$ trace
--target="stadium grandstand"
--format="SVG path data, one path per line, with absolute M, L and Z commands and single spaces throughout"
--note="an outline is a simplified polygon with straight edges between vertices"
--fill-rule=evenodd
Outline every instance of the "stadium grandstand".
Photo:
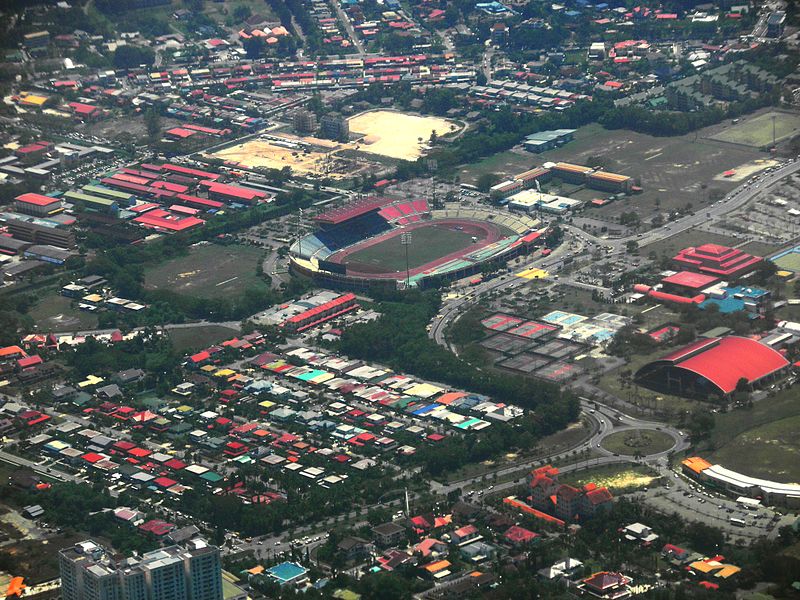
M 688 397 L 705 399 L 729 397 L 743 385 L 749 390 L 777 380 L 791 365 L 781 353 L 753 339 L 736 336 L 728 336 L 720 338 L 704 338 L 645 365 L 636 372 L 634 379 L 640 385 L 662 392 Z
M 454 204 L 433 210 L 425 199 L 411 200 L 372 196 L 323 213 L 313 219 L 319 226 L 318 231 L 295 240 L 290 249 L 291 268 L 293 272 L 314 278 L 317 282 L 336 288 L 355 289 L 425 287 L 480 272 L 484 264 L 502 262 L 530 251 L 542 234 L 539 221 L 531 217 L 488 209 L 466 208 Z M 399 238 L 402 232 L 437 239 L 439 232 L 453 243 L 444 246 L 440 255 L 430 248 L 425 249 L 428 258 L 412 267 L 397 265 L 397 259 L 384 261 L 381 250 L 385 248 L 388 254 L 401 248 Z M 364 263 L 363 252 L 372 252 L 369 261 Z

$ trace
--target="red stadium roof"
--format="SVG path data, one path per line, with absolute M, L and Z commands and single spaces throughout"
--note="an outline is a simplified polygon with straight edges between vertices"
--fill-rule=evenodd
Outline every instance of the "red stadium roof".
M 391 203 L 393 199 L 387 198 L 381 198 L 371 197 L 363 200 L 348 204 L 340 208 L 319 215 L 314 219 L 319 222 L 334 225 L 356 217 Z
M 777 351 L 753 339 L 735 336 L 729 336 L 721 338 L 710 338 L 697 341 L 650 364 L 663 363 L 692 372 L 705 378 L 717 387 L 723 394 L 729 394 L 734 391 L 740 379 L 745 379 L 750 383 L 758 381 L 788 366 L 789 362 Z

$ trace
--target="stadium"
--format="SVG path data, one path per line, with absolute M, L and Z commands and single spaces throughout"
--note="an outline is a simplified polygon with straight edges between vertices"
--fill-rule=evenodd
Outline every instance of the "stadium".
M 422 288 L 439 286 L 443 283 L 482 272 L 488 266 L 503 264 L 509 259 L 528 253 L 535 247 L 544 231 L 539 228 L 539 221 L 531 217 L 482 208 L 466 208 L 456 204 L 446 204 L 444 208 L 434 209 L 424 200 L 406 200 L 384 197 L 368 197 L 314 217 L 318 230 L 295 241 L 290 248 L 290 266 L 293 273 L 310 277 L 318 283 L 329 287 L 359 290 Z
M 782 354 L 770 347 L 755 340 L 731 335 L 720 338 L 704 338 L 643 366 L 634 374 L 634 379 L 638 384 L 651 389 L 681 396 L 708 399 L 712 397 L 728 398 L 743 384 L 749 389 L 754 389 L 775 381 L 787 371 L 790 364 Z

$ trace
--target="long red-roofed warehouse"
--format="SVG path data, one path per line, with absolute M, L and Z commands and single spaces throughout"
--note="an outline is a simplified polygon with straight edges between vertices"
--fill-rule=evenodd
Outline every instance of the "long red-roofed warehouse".
M 736 391 L 741 382 L 746 382 L 747 389 L 758 387 L 777 378 L 789 368 L 790 363 L 781 353 L 753 339 L 736 336 L 702 339 L 641 367 L 635 375 L 635 380 L 641 385 L 660 391 L 688 397 L 708 398 L 713 396 L 726 397 Z

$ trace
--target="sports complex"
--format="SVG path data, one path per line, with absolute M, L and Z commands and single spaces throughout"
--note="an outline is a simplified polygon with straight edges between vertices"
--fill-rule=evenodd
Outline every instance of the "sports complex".
M 369 197 L 315 216 L 318 230 L 295 241 L 290 248 L 290 262 L 292 271 L 312 278 L 319 283 L 333 287 L 364 290 L 380 288 L 389 289 L 422 288 L 481 272 L 485 265 L 496 265 L 528 252 L 539 244 L 538 240 L 544 232 L 536 218 L 488 209 L 464 208 L 457 204 L 447 204 L 444 208 L 433 209 L 426 200 L 406 200 L 384 197 Z

